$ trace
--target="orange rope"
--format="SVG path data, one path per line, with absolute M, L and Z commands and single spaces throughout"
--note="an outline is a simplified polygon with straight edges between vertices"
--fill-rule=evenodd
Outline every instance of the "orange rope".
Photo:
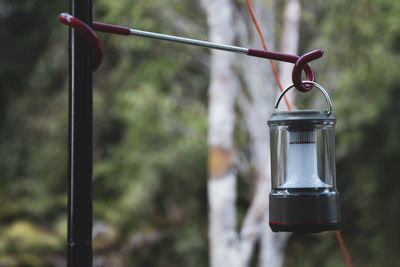
M 352 262 L 346 246 L 342 237 L 340 230 L 338 230 L 334 232 L 339 243 L 343 253 L 348 267 L 353 267 L 353 263 Z
M 260 37 L 264 50 L 268 50 L 268 48 L 265 41 L 258 22 L 256 17 L 252 6 L 250 0 L 246 0 L 247 5 L 249 10 L 251 14 L 252 19 L 254 23 Z M 270 58 L 269 60 L 274 76 L 279 87 L 281 92 L 283 92 L 283 88 L 281 83 L 279 77 L 277 70 L 274 63 Z M 284 99 L 285 103 L 289 111 L 290 109 L 291 111 L 291 106 L 285 94 Z
M 256 28 L 261 40 L 264 50 L 268 50 L 267 46 L 259 25 L 252 6 L 250 0 L 246 0 L 247 5 Z M 348 267 L 353 267 L 353 263 L 352 262 L 346 246 L 339 230 L 334 232 L 336 233 L 335 234 L 343 253 Z M 279 76 L 276 68 L 275 65 L 271 59 L 269 59 L 269 60 L 274 76 L 279 87 L 281 92 L 283 91 L 283 88 L 279 78 Z M 284 95 L 284 99 L 286 104 L 288 108 L 288 110 L 291 110 L 291 107 L 287 98 Z

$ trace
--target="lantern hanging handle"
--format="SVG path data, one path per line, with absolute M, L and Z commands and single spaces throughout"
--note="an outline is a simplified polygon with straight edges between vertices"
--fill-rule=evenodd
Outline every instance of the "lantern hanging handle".
M 328 105 L 328 110 L 324 112 L 329 116 L 330 115 L 331 115 L 333 109 L 332 108 L 332 103 L 328 93 L 326 91 L 322 86 L 317 83 L 313 81 L 304 81 L 301 83 L 305 84 L 309 84 L 309 85 L 317 87 L 323 94 L 324 95 Z M 296 85 L 292 84 L 282 92 L 276 102 L 275 107 L 277 109 L 280 103 L 280 102 L 286 93 Z

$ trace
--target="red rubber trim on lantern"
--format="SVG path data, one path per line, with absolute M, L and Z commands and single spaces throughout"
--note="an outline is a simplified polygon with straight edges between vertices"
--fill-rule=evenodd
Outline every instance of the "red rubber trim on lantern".
M 94 56 L 94 61 L 92 65 L 93 71 L 97 70 L 101 64 L 104 55 L 103 48 L 101 42 L 94 31 L 86 24 L 80 20 L 73 16 L 67 13 L 61 13 L 58 18 L 60 22 L 73 28 L 83 36 L 88 42 L 93 52 Z
M 310 222 L 287 222 L 271 221 L 270 219 L 269 223 L 274 224 L 288 225 L 301 224 L 322 224 L 335 223 L 339 223 L 342 221 L 340 220 L 326 221 Z
M 309 141 L 311 142 L 289 142 L 289 144 L 314 144 L 317 142 L 313 142 Z

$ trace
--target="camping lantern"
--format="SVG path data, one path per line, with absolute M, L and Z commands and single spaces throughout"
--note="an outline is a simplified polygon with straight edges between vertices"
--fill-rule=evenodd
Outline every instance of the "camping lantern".
M 340 225 L 339 193 L 336 189 L 335 180 L 335 136 L 334 129 L 336 120 L 332 115 L 332 105 L 328 94 L 319 84 L 312 82 L 306 82 L 313 84 L 324 94 L 329 106 L 329 111 L 313 110 L 282 111 L 273 113 L 268 123 L 270 130 L 272 190 L 270 194 L 269 209 L 269 221 L 272 231 L 277 232 L 281 231 L 288 232 L 319 232 L 338 229 Z M 281 94 L 275 106 L 277 108 L 282 98 L 293 86 L 293 84 Z

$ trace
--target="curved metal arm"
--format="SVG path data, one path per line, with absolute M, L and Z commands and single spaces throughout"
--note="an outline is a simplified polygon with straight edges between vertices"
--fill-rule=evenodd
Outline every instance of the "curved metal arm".
M 308 53 L 300 57 L 295 55 L 262 50 L 252 49 L 241 47 L 218 44 L 205 41 L 150 32 L 133 29 L 126 27 L 97 22 L 93 22 L 93 29 L 97 31 L 123 35 L 132 35 L 158 39 L 198 46 L 238 53 L 245 54 L 252 56 L 287 62 L 295 64 L 292 74 L 293 85 L 301 92 L 309 92 L 313 87 L 313 83 L 303 83 L 301 78 L 302 72 L 304 69 L 308 81 L 315 82 L 315 74 L 309 63 L 323 55 L 323 50 L 316 50 Z M 88 41 L 93 50 L 95 59 L 94 70 L 96 70 L 101 64 L 103 57 L 103 47 L 95 32 L 87 25 L 78 19 L 66 13 L 60 13 L 59 20 L 63 23 L 74 28 L 82 34 Z

